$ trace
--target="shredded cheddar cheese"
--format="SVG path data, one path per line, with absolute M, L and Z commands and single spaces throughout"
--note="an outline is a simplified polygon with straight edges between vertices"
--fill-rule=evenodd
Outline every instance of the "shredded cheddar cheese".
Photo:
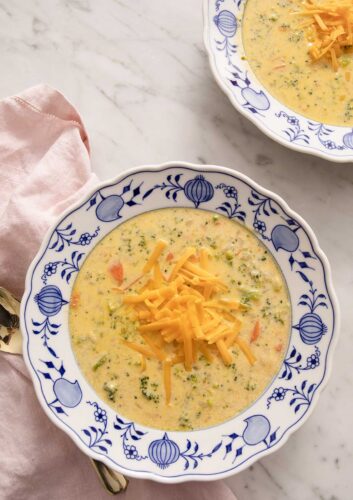
M 160 239 L 155 247 L 143 269 L 144 274 L 152 273 L 137 293 L 123 295 L 123 304 L 133 312 L 139 325 L 138 328 L 143 344 L 124 341 L 125 345 L 142 355 L 142 369 L 145 368 L 146 359 L 154 358 L 162 362 L 166 405 L 171 403 L 171 390 L 172 366 L 182 362 L 186 371 L 190 371 L 197 360 L 199 352 L 211 363 L 217 354 L 227 366 L 234 360 L 230 348 L 236 344 L 252 366 L 256 359 L 247 343 L 240 338 L 241 322 L 235 315 L 240 308 L 239 302 L 232 298 L 221 296 L 228 290 L 226 285 L 212 272 L 207 249 L 203 248 L 197 253 L 195 248 L 188 248 L 176 261 L 169 276 L 164 276 L 157 261 L 168 244 Z
M 144 355 L 142 353 L 141 356 L 141 372 L 145 371 L 146 367 L 146 359 Z
M 301 27 L 306 28 L 310 44 L 309 53 L 313 61 L 325 59 L 330 61 L 333 69 L 337 71 L 339 67 L 339 58 L 345 53 L 350 50 L 353 43 L 353 2 L 348 0 L 339 0 L 319 1 L 309 0 L 304 3 L 304 8 L 298 14 L 306 18 Z
M 155 263 L 157 261 L 163 250 L 167 245 L 166 241 L 160 240 L 159 240 L 156 245 L 154 250 L 150 256 L 143 269 L 143 272 L 146 273 L 150 271 Z
M 144 346 L 139 344 L 134 343 L 125 341 L 125 345 L 139 353 L 148 358 L 155 357 L 154 353 L 152 352 Z

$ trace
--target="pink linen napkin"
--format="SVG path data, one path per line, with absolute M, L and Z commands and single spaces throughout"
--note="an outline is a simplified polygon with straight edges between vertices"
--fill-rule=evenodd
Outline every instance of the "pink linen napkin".
M 90 167 L 89 142 L 83 123 L 77 112 L 61 93 L 44 85 L 38 85 L 21 94 L 0 101 L 0 284 L 14 293 L 18 298 L 22 296 L 26 271 L 39 246 L 46 229 L 59 214 L 95 184 L 97 180 Z M 27 370 L 21 357 L 0 352 L 0 499 L 5 500 L 71 500 L 112 498 L 103 489 L 88 459 L 73 443 L 70 438 L 49 421 L 38 403 Z M 235 500 L 234 496 L 224 482 L 201 483 L 195 482 L 176 485 L 165 485 L 143 480 L 132 480 L 126 492 L 120 495 L 121 500 L 154 500 L 158 499 L 177 500 Z

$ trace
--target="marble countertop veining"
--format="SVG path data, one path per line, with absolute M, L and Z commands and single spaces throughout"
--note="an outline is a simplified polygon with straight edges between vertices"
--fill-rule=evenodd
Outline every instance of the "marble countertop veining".
M 176 159 L 199 163 L 221 164 L 239 170 L 285 198 L 291 207 L 299 212 L 313 228 L 332 265 L 334 280 L 342 311 L 342 326 L 331 379 L 310 419 L 280 450 L 227 481 L 240 500 L 313 500 L 348 500 L 353 498 L 353 395 L 352 391 L 353 315 L 353 169 L 351 164 L 339 165 L 288 150 L 266 137 L 236 111 L 213 80 L 203 43 L 202 1 L 130 0 L 0 0 L 0 60 L 1 64 L 0 97 L 4 97 L 40 82 L 46 82 L 62 91 L 81 112 L 91 138 L 93 170 L 104 180 L 132 166 Z

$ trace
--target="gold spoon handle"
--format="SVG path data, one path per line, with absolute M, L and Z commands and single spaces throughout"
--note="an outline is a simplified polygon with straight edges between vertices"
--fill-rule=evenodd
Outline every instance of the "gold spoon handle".
M 0 350 L 6 352 L 14 354 L 22 354 L 22 338 L 19 327 L 19 316 L 20 302 L 9 292 L 4 288 L 0 286 Z
M 93 459 L 91 461 L 93 466 L 97 473 L 103 485 L 108 492 L 114 495 L 118 494 L 126 490 L 128 484 L 128 480 L 121 474 L 111 469 L 101 462 Z

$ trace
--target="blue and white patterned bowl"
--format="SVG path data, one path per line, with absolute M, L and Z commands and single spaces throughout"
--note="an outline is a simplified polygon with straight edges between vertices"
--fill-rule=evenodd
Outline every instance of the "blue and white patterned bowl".
M 50 419 L 70 436 L 84 453 L 130 476 L 172 483 L 188 480 L 212 480 L 239 472 L 257 460 L 282 446 L 290 434 L 302 424 L 311 412 L 327 379 L 338 330 L 338 309 L 331 282 L 329 265 L 308 225 L 276 195 L 264 189 L 245 176 L 229 169 L 207 166 L 199 167 L 179 162 L 155 167 L 147 166 L 132 170 L 109 182 L 103 183 L 88 196 L 65 213 L 49 231 L 27 274 L 26 288 L 21 307 L 21 326 L 24 338 L 24 355 L 40 402 Z M 75 278 L 86 257 L 95 245 L 115 227 L 138 214 L 163 207 L 193 207 L 212 211 L 238 221 L 253 229 L 277 261 L 287 281 L 292 308 L 292 326 L 289 346 L 279 373 L 259 399 L 241 414 L 222 424 L 204 430 L 183 432 L 172 432 L 147 428 L 116 413 L 100 399 L 81 374 L 71 347 L 68 323 L 69 299 Z
M 352 127 L 333 126 L 311 120 L 285 106 L 270 94 L 257 79 L 246 60 L 242 41 L 241 24 L 246 0 L 204 0 L 204 39 L 209 58 L 212 71 L 218 84 L 228 96 L 234 107 L 250 120 L 262 131 L 271 138 L 283 145 L 298 151 L 315 155 L 336 162 L 346 162 L 353 161 L 353 131 Z

